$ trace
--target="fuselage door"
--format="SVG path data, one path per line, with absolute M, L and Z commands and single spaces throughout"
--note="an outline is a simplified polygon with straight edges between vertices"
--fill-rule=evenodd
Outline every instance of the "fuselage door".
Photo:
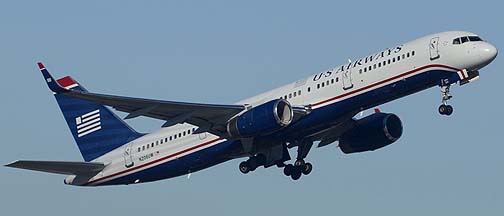
M 440 57 L 439 52 L 439 45 L 438 47 L 439 41 L 439 37 L 435 37 L 430 40 L 429 50 L 430 54 L 430 60 L 435 60 L 439 58 Z
M 133 143 L 132 141 L 131 143 L 127 144 L 124 149 L 124 155 L 123 153 L 125 165 L 126 168 L 132 167 L 134 165 L 133 158 L 133 153 L 132 149 Z
M 353 87 L 352 78 L 352 72 L 350 67 L 348 70 L 343 71 L 341 77 L 342 75 L 343 89 L 346 90 L 351 89 Z

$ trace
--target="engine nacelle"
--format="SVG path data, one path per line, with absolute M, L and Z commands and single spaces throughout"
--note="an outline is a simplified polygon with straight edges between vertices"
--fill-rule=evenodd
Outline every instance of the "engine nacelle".
M 379 113 L 375 113 L 357 121 L 357 126 L 346 132 L 340 137 L 339 144 L 340 148 L 345 154 L 368 151 L 372 151 L 386 146 L 393 143 L 401 137 L 403 129 L 401 120 L 395 114 Z
M 237 138 L 250 137 L 270 134 L 289 125 L 293 119 L 293 110 L 289 102 L 283 99 L 276 99 L 253 108 L 230 120 L 227 125 L 228 134 L 232 137 Z

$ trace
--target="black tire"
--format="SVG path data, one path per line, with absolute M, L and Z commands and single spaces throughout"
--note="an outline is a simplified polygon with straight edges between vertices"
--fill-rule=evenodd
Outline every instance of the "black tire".
M 239 166 L 239 169 L 241 173 L 246 174 L 250 172 L 251 170 L 248 162 L 246 161 L 242 162 L 241 162 Z
M 291 164 L 289 164 L 285 166 L 283 171 L 284 173 L 284 175 L 289 176 L 291 175 L 293 170 L 294 170 L 294 166 Z
M 451 105 L 447 105 L 446 108 L 446 110 L 445 115 L 449 115 L 448 116 L 452 114 L 453 112 L 453 107 Z
M 447 106 L 443 104 L 441 105 L 440 105 L 438 109 L 439 113 L 439 114 L 444 115 L 446 115 L 447 107 Z
M 302 174 L 301 169 L 297 168 L 296 169 L 295 168 L 291 174 L 291 178 L 292 180 L 296 180 L 300 179 L 300 178 Z
M 306 163 L 303 168 L 302 170 L 302 174 L 306 175 L 310 174 L 313 168 L 312 164 L 310 163 Z
M 305 165 L 305 161 L 303 159 L 299 159 L 295 161 L 294 166 L 299 167 L 303 167 Z

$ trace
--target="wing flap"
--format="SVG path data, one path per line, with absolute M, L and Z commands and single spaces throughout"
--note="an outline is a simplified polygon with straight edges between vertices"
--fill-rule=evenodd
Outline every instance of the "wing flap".
M 74 175 L 98 173 L 105 168 L 105 164 L 101 163 L 93 162 L 78 162 L 56 161 L 36 161 L 18 160 L 4 166 L 10 167 L 45 172 L 60 174 Z

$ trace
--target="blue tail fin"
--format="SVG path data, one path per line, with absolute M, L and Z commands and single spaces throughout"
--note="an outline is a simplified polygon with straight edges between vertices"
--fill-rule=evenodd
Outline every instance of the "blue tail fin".
M 86 91 L 84 87 L 70 77 L 69 76 L 59 79 L 55 83 L 53 78 L 41 63 L 38 64 L 41 70 L 47 83 L 53 92 L 54 95 L 73 136 L 85 161 L 90 161 L 111 151 L 143 135 L 130 127 L 110 110 L 103 105 L 74 98 L 67 96 L 63 93 L 54 91 L 55 88 L 62 88 L 66 90 L 70 89 L 80 91 Z

